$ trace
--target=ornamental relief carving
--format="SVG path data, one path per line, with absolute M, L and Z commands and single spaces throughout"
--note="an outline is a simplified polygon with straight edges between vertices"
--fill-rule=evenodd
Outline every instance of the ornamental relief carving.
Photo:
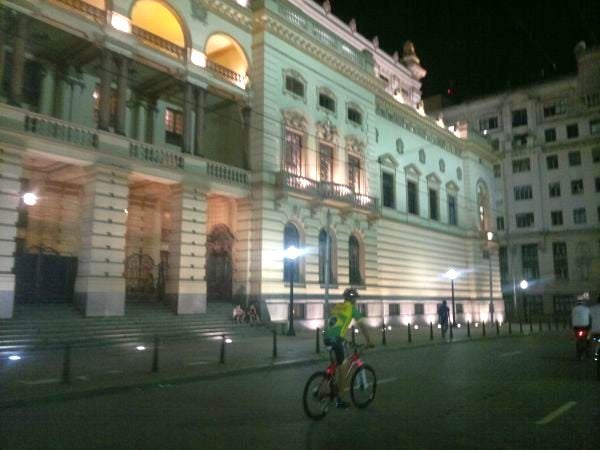
M 333 143 L 337 142 L 338 136 L 338 132 L 337 127 L 328 120 L 324 121 L 318 121 L 316 124 L 316 135 L 318 139 L 329 142 Z
M 293 110 L 282 110 L 282 113 L 285 125 L 291 128 L 306 132 L 307 130 L 308 119 L 301 113 L 297 111 Z
M 192 12 L 192 16 L 203 23 L 206 23 L 207 19 L 208 11 L 205 5 L 203 5 L 202 0 L 190 0 L 191 8 Z
M 346 145 L 345 144 L 346 151 L 350 153 L 354 153 L 362 155 L 364 154 L 365 146 L 365 142 L 356 136 L 350 135 L 345 137 Z

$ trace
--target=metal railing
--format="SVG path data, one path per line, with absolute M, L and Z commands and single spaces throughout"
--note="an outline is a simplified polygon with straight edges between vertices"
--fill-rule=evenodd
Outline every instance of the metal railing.
M 230 166 L 208 161 L 206 167 L 207 175 L 216 178 L 221 179 L 235 183 L 245 185 L 249 184 L 249 175 L 247 171 Z
M 171 42 L 157 35 L 137 26 L 132 25 L 132 34 L 149 45 L 173 56 L 180 60 L 185 60 L 185 48 Z
M 130 142 L 129 155 L 131 158 L 140 160 L 172 168 L 184 169 L 185 165 L 185 160 L 182 155 L 147 144 L 138 142 Z
M 78 12 L 84 15 L 90 19 L 98 23 L 102 24 L 106 22 L 106 11 L 81 0 L 51 0 L 55 3 L 65 6 Z
M 26 132 L 43 136 L 81 146 L 97 148 L 98 144 L 98 135 L 89 130 L 56 120 L 45 117 L 35 116 L 29 114 L 25 116 L 24 124 L 24 128 Z
M 241 74 L 210 60 L 206 60 L 206 69 L 234 83 L 235 84 L 241 85 L 245 84 L 245 76 Z

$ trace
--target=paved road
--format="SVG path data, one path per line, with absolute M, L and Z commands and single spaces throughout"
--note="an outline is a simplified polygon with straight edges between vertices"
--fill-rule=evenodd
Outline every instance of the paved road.
M 301 407 L 301 395 L 304 382 L 317 365 L 251 373 L 195 383 L 159 387 L 118 394 L 4 410 L 0 412 L 0 449 L 7 449 L 271 449 L 399 449 L 533 449 L 597 449 L 592 440 L 600 423 L 600 381 L 596 380 L 592 365 L 573 361 L 573 343 L 565 338 L 536 336 L 438 345 L 395 351 L 372 352 L 365 358 L 377 370 L 380 383 L 376 400 L 367 410 L 334 410 L 322 422 L 313 422 L 305 417 Z

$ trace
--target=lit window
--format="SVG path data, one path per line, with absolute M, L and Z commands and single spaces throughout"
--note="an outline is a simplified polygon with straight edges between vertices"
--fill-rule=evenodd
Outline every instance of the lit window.
M 182 145 L 183 139 L 183 116 L 182 112 L 167 108 L 165 112 L 165 141 L 170 144 L 179 146 Z

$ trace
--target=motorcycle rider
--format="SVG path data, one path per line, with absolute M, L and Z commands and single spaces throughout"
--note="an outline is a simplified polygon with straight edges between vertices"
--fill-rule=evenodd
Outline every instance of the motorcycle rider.
M 595 304 L 589 309 L 591 322 L 590 337 L 591 341 L 595 348 L 594 354 L 596 358 L 600 358 L 600 294 L 597 299 Z
M 583 298 L 578 298 L 577 305 L 573 308 L 572 313 L 572 325 L 576 338 L 580 332 L 584 332 L 586 337 L 585 347 L 587 352 L 589 342 L 588 341 L 588 336 L 590 328 L 591 322 L 590 314 L 590 310 L 584 303 Z M 578 354 L 578 357 L 580 358 L 583 356 Z

